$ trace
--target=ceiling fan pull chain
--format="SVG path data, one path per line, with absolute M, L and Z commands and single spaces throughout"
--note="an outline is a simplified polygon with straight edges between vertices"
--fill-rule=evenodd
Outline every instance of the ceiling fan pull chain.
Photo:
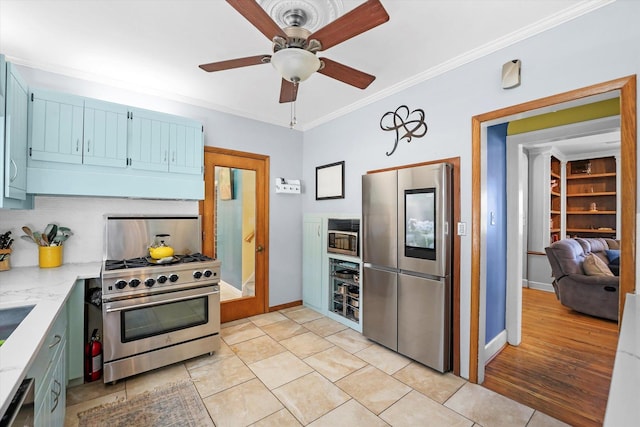
M 290 127 L 292 130 L 297 123 L 296 110 L 296 101 L 295 99 L 290 103 L 291 105 L 291 116 Z M 296 91 L 298 82 L 294 82 L 293 90 Z

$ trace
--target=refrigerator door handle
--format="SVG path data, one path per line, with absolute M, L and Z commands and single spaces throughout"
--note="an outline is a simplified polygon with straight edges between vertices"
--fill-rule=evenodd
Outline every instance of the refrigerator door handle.
M 447 276 L 441 276 L 433 275 L 425 273 L 406 270 L 399 270 L 398 272 L 401 274 L 414 277 L 436 281 L 440 281 L 447 278 Z

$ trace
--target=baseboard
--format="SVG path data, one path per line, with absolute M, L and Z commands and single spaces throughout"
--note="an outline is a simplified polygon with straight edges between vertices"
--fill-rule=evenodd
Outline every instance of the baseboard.
M 485 365 L 498 354 L 501 350 L 507 343 L 507 333 L 506 329 L 502 331 L 487 344 L 485 345 L 484 350 L 484 355 Z
M 532 281 L 528 281 L 528 288 L 545 291 L 550 292 L 555 292 L 552 284 L 548 283 L 536 282 Z
M 300 300 L 296 300 L 298 301 L 295 301 L 270 307 L 269 312 L 279 311 L 280 310 L 288 308 L 297 306 L 302 305 L 302 301 Z

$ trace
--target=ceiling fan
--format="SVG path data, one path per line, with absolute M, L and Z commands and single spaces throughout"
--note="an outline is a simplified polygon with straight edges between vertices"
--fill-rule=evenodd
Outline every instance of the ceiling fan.
M 282 76 L 279 103 L 293 102 L 297 99 L 298 83 L 305 80 L 316 71 L 327 76 L 361 89 L 367 88 L 376 77 L 326 58 L 318 58 L 315 53 L 327 49 L 375 27 L 389 20 L 389 16 L 379 0 L 368 0 L 354 9 L 312 33 L 304 27 L 308 17 L 302 9 L 288 10 L 282 18 L 288 27 L 282 29 L 255 0 L 225 0 L 262 33 L 273 42 L 273 55 L 260 55 L 198 65 L 202 69 L 211 72 L 267 63 L 271 63 Z

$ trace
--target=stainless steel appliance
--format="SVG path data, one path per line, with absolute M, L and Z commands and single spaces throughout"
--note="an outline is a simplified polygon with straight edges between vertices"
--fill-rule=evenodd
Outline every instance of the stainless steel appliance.
M 360 221 L 357 219 L 350 219 L 328 218 L 327 252 L 347 255 L 357 257 L 359 256 L 359 235 Z
M 449 227 L 451 220 L 450 165 L 444 163 L 363 175 L 363 259 L 364 263 L 362 284 L 363 300 L 362 306 L 363 334 L 376 342 L 442 372 L 449 370 L 451 363 L 451 311 L 450 262 L 451 241 Z
M 147 216 L 106 216 L 105 251 L 101 277 L 102 293 L 104 383 L 113 382 L 119 379 L 207 353 L 212 353 L 220 348 L 220 297 L 219 293 L 220 261 L 201 255 L 200 217 L 196 216 L 153 217 Z M 171 234 L 175 255 L 157 260 L 150 257 L 148 248 L 157 234 Z
M 23 380 L 10 403 L 5 413 L 0 420 L 0 427 L 25 427 L 34 426 L 35 418 L 35 405 L 34 407 L 35 382 L 33 378 L 28 378 Z

